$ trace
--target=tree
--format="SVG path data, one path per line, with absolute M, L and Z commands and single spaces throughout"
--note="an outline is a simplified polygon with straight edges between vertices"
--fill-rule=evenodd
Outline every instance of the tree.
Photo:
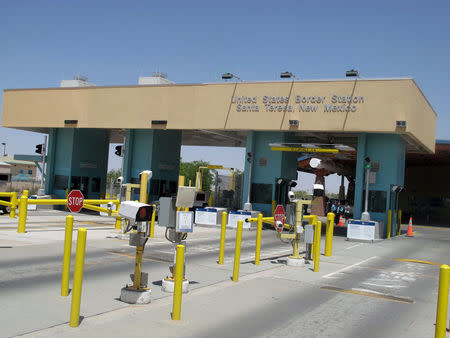
M 107 184 L 111 184 L 110 183 L 112 179 L 113 183 L 116 183 L 117 178 L 121 176 L 121 169 L 111 169 L 107 174 Z
M 199 170 L 199 167 L 206 167 L 209 163 L 205 161 L 182 162 L 181 160 L 179 175 L 181 176 L 185 176 L 185 184 L 188 185 L 190 179 L 193 185 L 195 186 L 196 174 Z M 215 173 L 215 170 L 207 169 L 202 169 L 202 191 L 211 191 L 211 186 L 213 185 Z
M 298 191 L 294 191 L 295 197 L 297 199 L 310 199 L 308 198 L 312 195 L 310 194 L 306 191 L 302 190 L 296 190 Z

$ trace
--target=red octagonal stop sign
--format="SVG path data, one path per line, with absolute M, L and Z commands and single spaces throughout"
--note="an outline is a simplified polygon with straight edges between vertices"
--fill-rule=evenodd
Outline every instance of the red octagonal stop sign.
M 283 228 L 285 221 L 285 211 L 282 205 L 277 205 L 277 206 L 274 212 L 274 218 L 275 224 L 274 224 L 277 231 L 280 232 L 284 229 Z M 281 222 L 282 224 L 279 228 L 277 225 L 277 221 Z
M 84 202 L 84 197 L 81 191 L 79 190 L 72 190 L 69 194 L 67 198 L 67 206 L 71 212 L 78 212 L 82 209 Z

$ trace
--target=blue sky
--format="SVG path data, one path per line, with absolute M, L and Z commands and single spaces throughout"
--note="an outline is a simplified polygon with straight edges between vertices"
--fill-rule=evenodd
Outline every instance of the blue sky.
M 170 79 L 178 83 L 219 82 L 221 73 L 232 72 L 249 81 L 277 80 L 281 71 L 291 71 L 302 79 L 343 78 L 346 70 L 353 68 L 358 69 L 362 78 L 395 77 L 413 77 L 428 99 L 438 115 L 437 138 L 450 140 L 450 103 L 448 97 L 450 78 L 449 50 L 450 1 L 255 1 L 67 1 L 0 1 L 0 89 L 12 88 L 57 87 L 62 79 L 70 79 L 77 74 L 85 75 L 95 85 L 113 85 L 136 84 L 139 76 L 151 75 L 154 70 L 168 73 Z M 43 135 L 0 128 L 0 142 L 7 142 L 7 153 L 33 153 L 35 144 L 42 142 Z M 184 159 L 204 158 L 216 163 L 215 151 L 186 147 L 182 154 Z M 237 161 L 243 164 L 243 151 L 227 153 L 224 164 L 231 166 Z M 121 164 L 116 158 L 113 163 Z

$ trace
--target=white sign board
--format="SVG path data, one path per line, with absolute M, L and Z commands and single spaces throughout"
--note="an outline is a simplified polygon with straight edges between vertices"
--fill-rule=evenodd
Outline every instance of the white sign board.
M 347 227 L 347 238 L 353 239 L 368 240 L 375 240 L 375 234 L 376 222 L 371 221 L 349 220 Z
M 195 212 L 195 224 L 210 225 L 216 225 L 217 219 L 217 211 L 214 209 L 209 209 L 197 208 Z
M 243 220 L 243 229 L 247 229 L 251 227 L 251 223 L 245 222 L 245 219 L 253 217 L 252 216 L 251 212 L 237 211 L 231 211 L 229 212 L 228 221 L 228 226 L 232 228 L 237 228 L 237 224 L 239 220 Z
M 190 211 L 177 211 L 177 215 L 176 230 L 178 232 L 193 232 L 193 230 L 194 212 Z

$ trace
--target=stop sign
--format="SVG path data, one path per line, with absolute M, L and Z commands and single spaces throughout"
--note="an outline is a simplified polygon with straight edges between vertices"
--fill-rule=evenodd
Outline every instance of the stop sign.
M 79 190 L 72 190 L 69 194 L 67 198 L 67 206 L 71 212 L 78 212 L 82 209 L 84 202 L 84 197 L 81 191 Z
M 285 211 L 282 205 L 277 205 L 277 206 L 274 212 L 274 224 L 276 228 L 277 231 L 281 232 L 283 229 L 283 228 L 285 221 Z M 277 221 L 281 222 L 282 224 L 281 228 L 277 226 Z

